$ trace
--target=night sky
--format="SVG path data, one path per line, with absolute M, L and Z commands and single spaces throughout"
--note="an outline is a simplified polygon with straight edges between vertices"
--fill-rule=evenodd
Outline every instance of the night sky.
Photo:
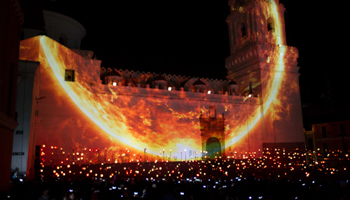
M 213 0 L 209 1 L 193 0 L 162 1 L 158 0 L 138 0 L 98 1 L 91 3 L 81 0 L 75 0 L 75 5 L 69 0 L 45 0 L 43 8 L 57 11 L 67 15 L 77 20 L 86 28 L 87 34 L 82 42 L 81 49 L 94 51 L 97 59 L 102 60 L 102 66 L 129 70 L 172 74 L 223 79 L 226 77 L 225 58 L 229 56 L 228 35 L 227 26 L 225 20 L 230 11 L 226 0 Z M 303 104 L 318 102 L 327 92 L 327 88 L 331 88 L 331 94 L 334 104 L 338 106 L 347 104 L 344 95 L 344 89 L 346 85 L 346 67 L 343 58 L 345 52 L 341 50 L 341 43 L 339 42 L 345 33 L 339 25 L 338 13 L 341 11 L 335 9 L 336 5 L 328 3 L 307 4 L 301 0 L 279 0 L 286 8 L 285 18 L 286 22 L 287 42 L 288 46 L 294 46 L 299 49 L 300 83 Z

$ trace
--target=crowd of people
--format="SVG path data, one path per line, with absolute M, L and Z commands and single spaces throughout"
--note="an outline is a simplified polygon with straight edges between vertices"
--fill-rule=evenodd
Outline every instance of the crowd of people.
M 261 199 L 265 200 L 294 199 L 326 199 L 343 200 L 350 199 L 349 168 L 348 154 L 339 156 L 335 151 L 333 158 L 330 159 L 332 153 L 320 160 L 309 153 L 295 152 L 291 154 L 267 154 L 262 158 L 247 157 L 243 159 L 229 159 L 195 160 L 183 162 L 172 162 L 128 163 L 89 165 L 45 166 L 41 172 L 41 179 L 27 181 L 19 179 L 14 179 L 10 194 L 7 199 L 36 199 L 40 200 L 51 199 L 79 200 L 126 199 L 196 200 L 203 200 L 207 199 L 214 200 L 228 200 Z
M 79 199 L 95 200 L 106 199 L 147 199 L 174 200 L 178 199 L 219 200 L 268 199 L 328 199 L 341 200 L 349 199 L 350 194 L 349 179 L 329 180 L 320 178 L 318 179 L 296 179 L 292 177 L 284 178 L 279 178 L 272 175 L 261 178 L 255 178 L 252 174 L 248 174 L 242 178 L 211 179 L 202 180 L 198 179 L 174 179 L 170 178 L 165 180 L 127 179 L 120 179 L 116 178 L 104 180 L 100 180 L 85 178 L 80 180 L 70 181 L 62 179 L 49 179 L 44 181 L 36 182 L 31 181 L 23 182 L 15 181 L 10 194 L 9 199 L 36 199 L 40 200 L 53 199 L 64 199 L 68 200 Z

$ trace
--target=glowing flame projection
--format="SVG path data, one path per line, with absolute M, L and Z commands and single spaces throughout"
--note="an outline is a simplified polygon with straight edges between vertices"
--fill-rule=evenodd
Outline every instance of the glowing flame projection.
M 272 1 L 270 3 L 266 4 L 268 12 L 270 13 L 275 20 L 276 24 L 275 25 L 275 38 L 271 38 L 279 48 L 276 52 L 274 56 L 277 61 L 275 68 L 270 70 L 270 74 L 262 78 L 266 78 L 267 85 L 265 86 L 266 92 L 262 98 L 263 102 L 262 109 L 262 113 L 259 109 L 261 108 L 256 109 L 250 119 L 248 118 L 246 119 L 250 125 L 246 128 L 242 127 L 236 137 L 232 137 L 232 139 L 227 142 L 227 146 L 232 145 L 244 137 L 248 133 L 252 130 L 259 121 L 262 116 L 266 115 L 267 112 L 273 110 L 269 108 L 273 105 L 276 109 L 279 105 L 279 100 L 278 96 L 280 92 L 281 87 L 281 83 L 283 79 L 285 66 L 284 61 L 285 63 L 284 59 L 286 48 L 287 47 L 280 45 L 283 44 L 283 39 L 284 35 L 282 29 L 283 29 L 281 19 L 278 12 L 276 3 Z
M 40 125 L 36 130 L 38 137 L 37 145 L 44 144 L 69 147 L 73 146 L 78 147 L 104 146 L 113 151 L 129 148 L 139 151 L 146 149 L 148 153 L 156 155 L 161 149 L 171 150 L 173 156 L 180 158 L 180 152 L 185 149 L 200 152 L 202 148 L 200 134 L 199 117 L 209 106 L 213 105 L 220 111 L 225 112 L 226 136 L 226 147 L 233 145 L 239 146 L 238 141 L 242 141 L 248 133 L 259 132 L 257 126 L 261 121 L 261 117 L 280 112 L 278 108 L 280 102 L 278 97 L 281 92 L 281 85 L 284 75 L 284 56 L 287 48 L 280 46 L 274 56 L 277 63 L 269 74 L 265 75 L 264 79 L 266 86 L 262 100 L 263 104 L 259 105 L 256 98 L 238 97 L 221 95 L 151 89 L 132 87 L 114 87 L 110 85 L 92 84 L 98 82 L 99 78 L 100 62 L 95 60 L 85 59 L 62 45 L 44 36 L 39 36 L 21 42 L 20 59 L 25 60 L 37 61 L 41 63 L 40 91 L 48 97 L 38 104 L 38 109 L 45 119 L 41 119 Z M 267 9 L 273 16 L 276 22 L 274 41 L 276 45 L 283 44 L 282 26 L 275 3 L 269 3 Z M 73 83 L 64 80 L 66 68 L 75 70 L 76 79 Z

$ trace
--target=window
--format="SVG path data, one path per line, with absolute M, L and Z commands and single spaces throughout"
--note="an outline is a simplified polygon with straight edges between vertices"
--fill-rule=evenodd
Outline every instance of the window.
M 75 80 L 75 71 L 71 69 L 65 69 L 65 81 L 69 81 L 74 82 Z
M 327 138 L 327 136 L 326 127 L 324 126 L 322 127 L 321 128 L 322 138 Z
M 275 27 L 273 19 L 270 17 L 267 19 L 267 30 L 271 32 L 274 32 L 275 31 Z
M 246 27 L 244 23 L 241 23 L 240 29 L 241 31 L 241 36 L 244 37 L 247 35 L 246 31 Z

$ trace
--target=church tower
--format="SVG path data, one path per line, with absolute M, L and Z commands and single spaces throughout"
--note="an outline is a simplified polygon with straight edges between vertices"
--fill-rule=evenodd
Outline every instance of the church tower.
M 263 147 L 280 148 L 291 148 L 303 147 L 304 143 L 299 84 L 299 69 L 297 61 L 298 56 L 298 52 L 296 48 L 287 46 L 286 39 L 284 17 L 285 7 L 276 0 L 229 0 L 230 12 L 227 21 L 229 33 L 230 55 L 226 60 L 225 64 L 228 71 L 227 79 L 236 81 L 239 87 L 238 92 L 244 94 L 251 94 L 259 97 L 260 101 L 261 124 L 262 139 Z

